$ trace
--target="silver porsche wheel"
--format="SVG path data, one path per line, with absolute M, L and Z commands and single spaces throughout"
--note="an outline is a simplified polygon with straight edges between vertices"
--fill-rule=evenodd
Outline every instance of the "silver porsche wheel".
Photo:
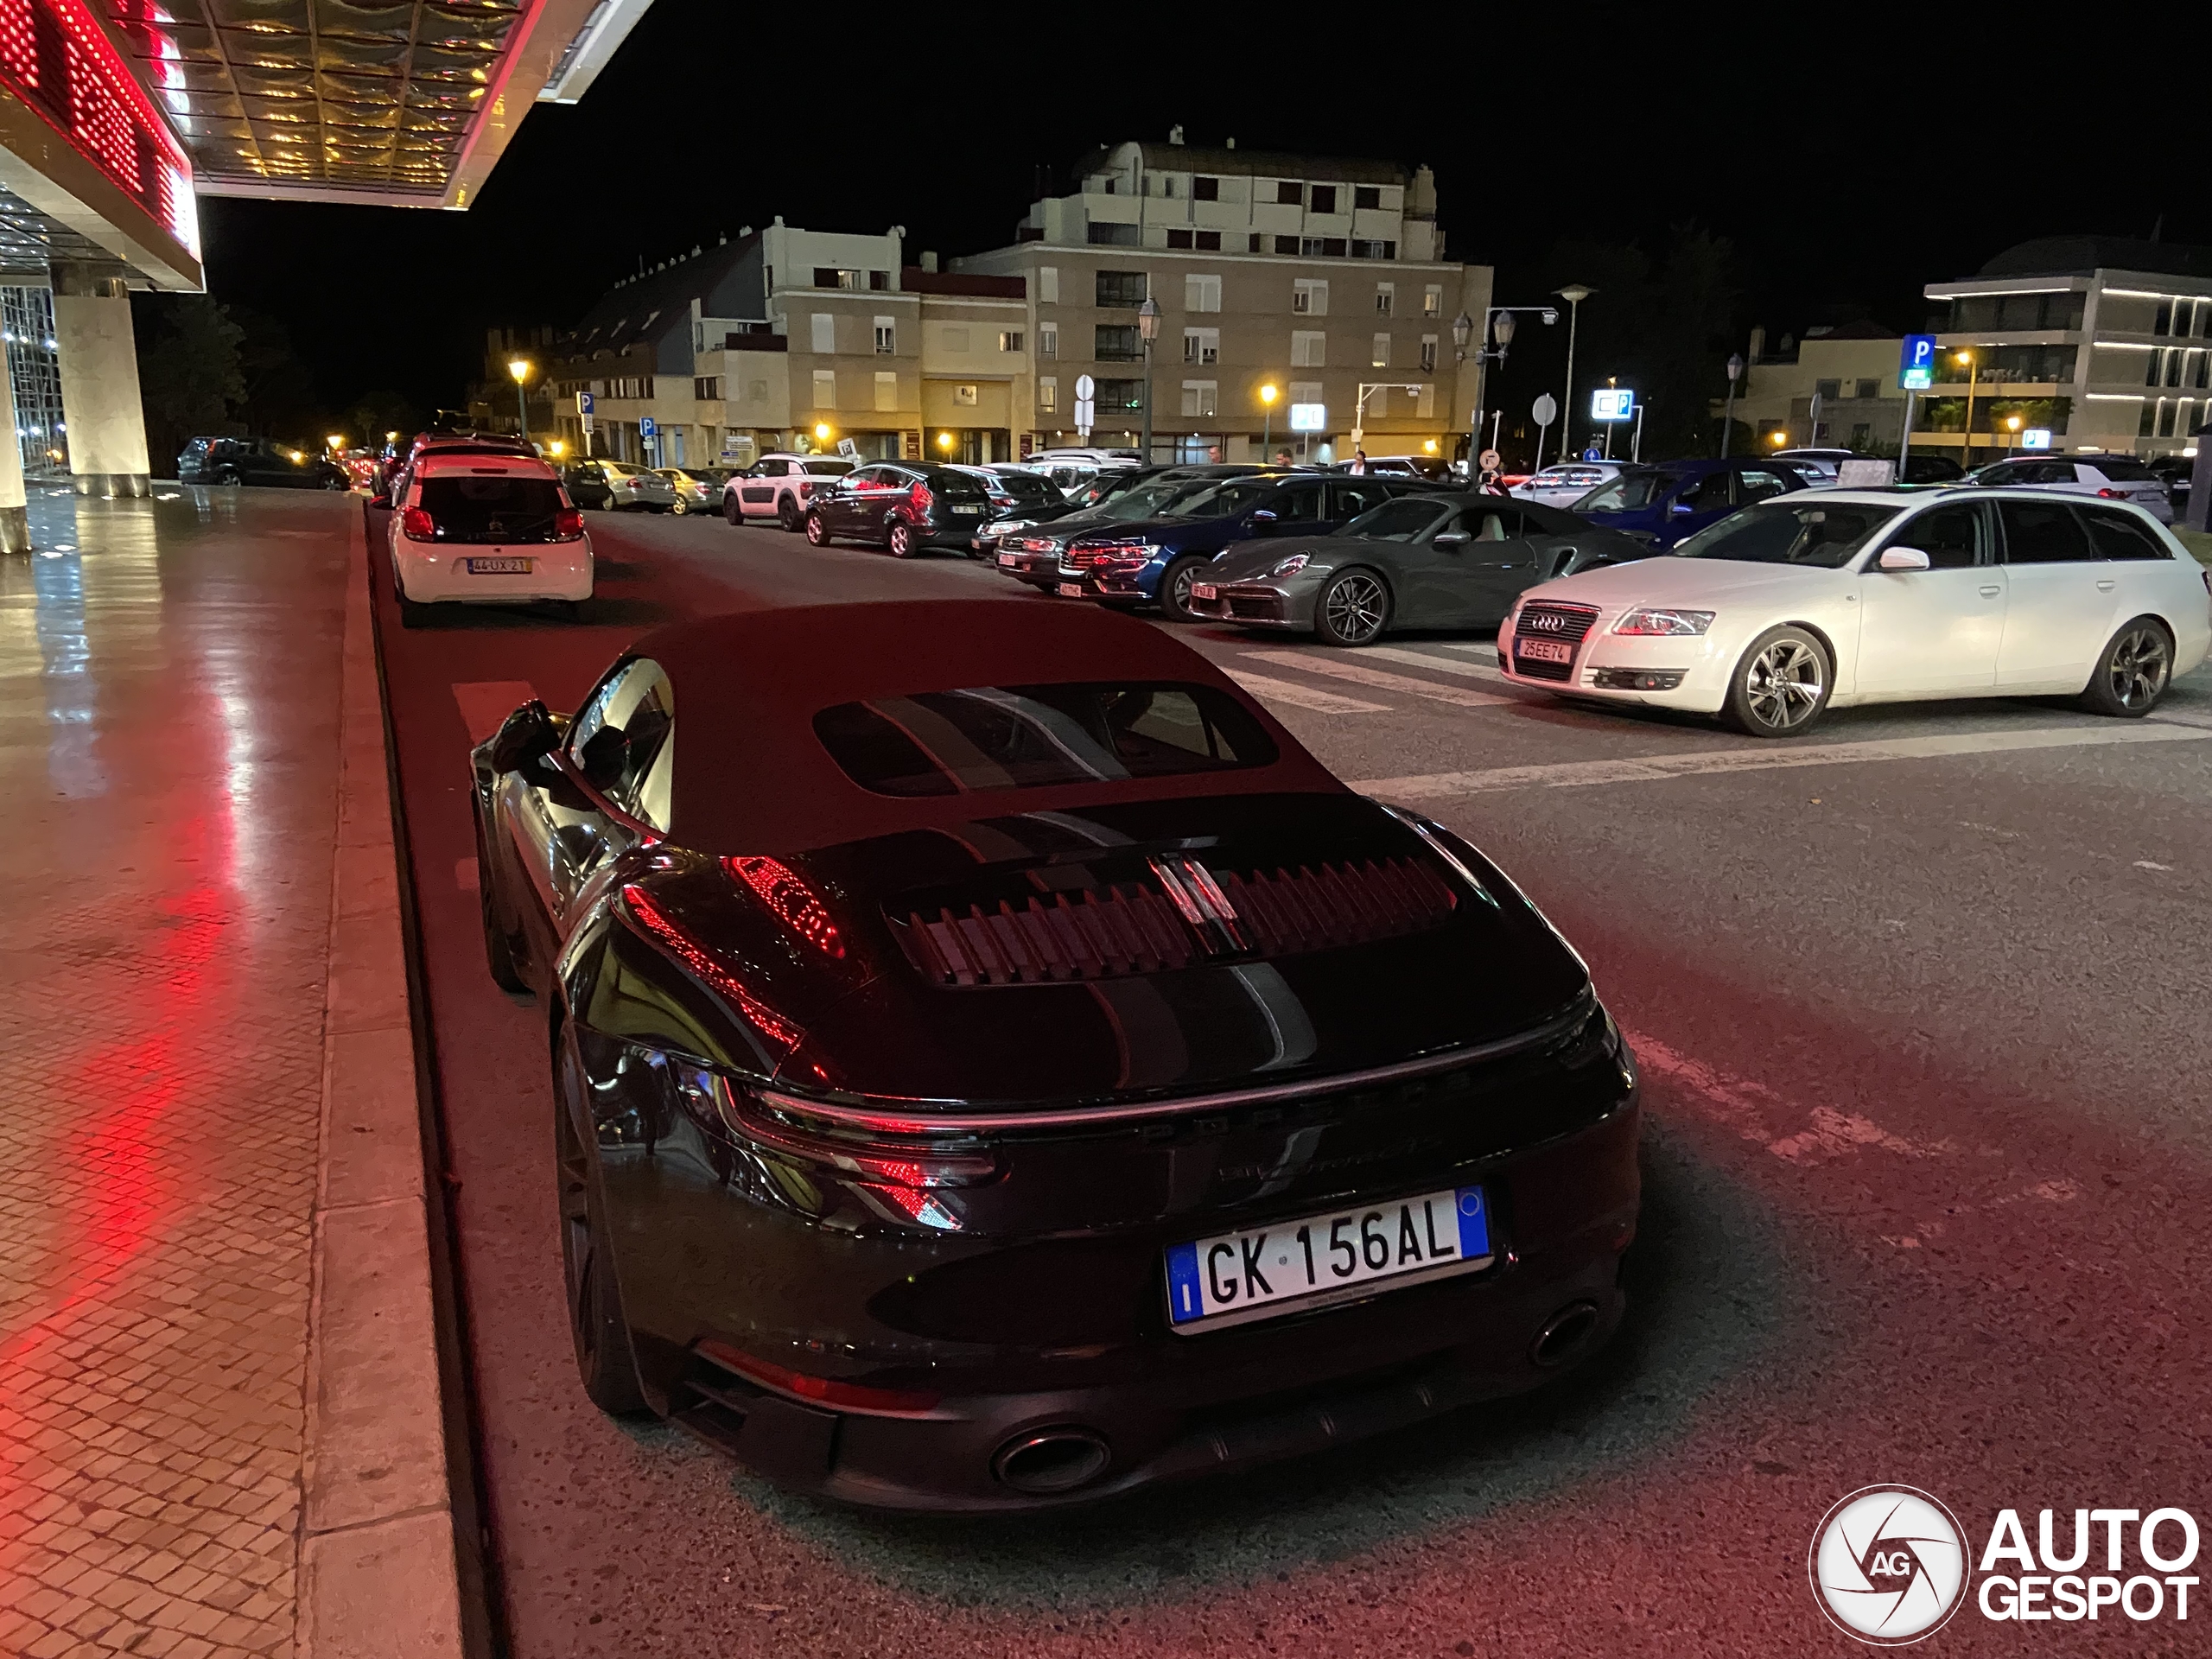
M 1378 636 L 1388 623 L 1391 605 L 1389 593 L 1380 577 L 1370 571 L 1357 569 L 1341 572 L 1328 583 L 1316 602 L 1316 632 L 1326 642 L 1348 647 L 1367 644 Z

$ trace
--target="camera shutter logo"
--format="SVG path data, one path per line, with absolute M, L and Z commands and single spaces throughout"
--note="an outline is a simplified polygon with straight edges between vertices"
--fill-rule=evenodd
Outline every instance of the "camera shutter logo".
M 1856 1639 L 1875 1645 L 1904 1645 L 1921 1640 L 1942 1627 L 1964 1602 L 1968 1585 L 1967 1560 L 1961 1529 L 1948 1509 L 1930 1495 L 1910 1487 L 1881 1484 L 1854 1491 L 1831 1509 L 1817 1528 L 1808 1555 L 1808 1574 L 1816 1601 L 1833 1624 Z

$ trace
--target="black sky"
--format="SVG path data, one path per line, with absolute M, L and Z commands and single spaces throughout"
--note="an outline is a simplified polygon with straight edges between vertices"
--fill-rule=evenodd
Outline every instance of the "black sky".
M 1007 242 L 1042 169 L 1063 190 L 1073 160 L 1093 144 L 1185 128 L 1190 140 L 1433 164 L 1451 257 L 1496 265 L 1499 302 L 1535 301 L 1535 267 L 1561 238 L 1662 244 L 1670 226 L 1692 221 L 1735 242 L 1742 321 L 1779 334 L 1852 308 L 1902 329 L 1923 321 L 1924 283 L 1971 274 L 1994 251 L 2034 236 L 2081 232 L 2212 241 L 2205 105 L 2202 25 L 2120 8 L 2092 26 L 2078 8 L 1986 11 L 1923 8 L 1550 10 L 1540 22 L 1389 8 L 1372 30 L 1284 9 L 1230 26 L 1191 22 L 1185 8 L 768 8 L 716 0 L 658 0 L 580 106 L 537 108 L 467 214 L 208 200 L 201 203 L 211 292 L 285 320 L 333 409 L 377 386 L 448 404 L 476 370 L 487 325 L 569 322 L 619 275 L 772 218 L 823 231 L 908 227 L 908 251 L 967 252 Z M 1505 388 L 1545 382 L 1562 329 L 1516 348 Z

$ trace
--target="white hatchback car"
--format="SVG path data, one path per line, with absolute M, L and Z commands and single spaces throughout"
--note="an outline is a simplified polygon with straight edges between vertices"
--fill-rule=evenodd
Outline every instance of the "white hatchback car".
M 1565 510 L 1593 490 L 1618 476 L 1628 462 L 1597 461 L 1580 461 L 1551 465 L 1509 488 L 1509 494 L 1517 498 Z
M 582 513 L 570 500 L 551 466 L 524 457 L 431 453 L 418 461 L 402 499 L 394 503 L 389 532 L 391 567 L 404 626 L 419 626 L 431 605 L 445 603 L 558 604 L 571 620 L 594 590 L 594 556 Z
M 2050 490 L 2129 502 L 2145 510 L 2164 524 L 2173 523 L 2173 508 L 2164 484 L 2145 462 L 2135 457 L 2092 453 L 2071 456 L 2045 455 L 2011 457 L 1979 468 L 1964 481 L 1979 486 Z
M 2099 714 L 2139 717 L 2157 704 L 2174 675 L 2195 668 L 2212 648 L 2212 577 L 2158 521 L 2134 506 L 2037 493 L 1954 487 L 1801 493 L 1754 505 L 1707 527 L 1665 556 L 1586 572 L 1528 589 L 1498 634 L 1500 664 L 1510 681 L 1577 696 L 1721 715 L 1752 736 L 1796 736 L 1811 728 L 1828 707 L 1881 701 L 2064 694 Z

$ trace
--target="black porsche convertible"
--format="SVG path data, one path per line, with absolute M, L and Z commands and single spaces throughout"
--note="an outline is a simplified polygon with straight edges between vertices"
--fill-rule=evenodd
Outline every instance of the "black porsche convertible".
M 1446 829 L 1349 791 L 1230 679 L 1154 627 L 1091 607 L 905 601 L 752 613 L 673 626 L 638 641 L 569 718 L 529 702 L 473 754 L 485 939 L 493 976 L 538 996 L 548 1021 L 561 1234 L 575 1354 L 586 1391 L 610 1413 L 659 1413 L 788 1487 L 883 1508 L 986 1511 L 1071 1503 L 1334 1444 L 1538 1384 L 1592 1353 L 1620 1317 L 1618 1267 L 1638 1215 L 1637 1074 L 1582 962 L 1496 867 Z

